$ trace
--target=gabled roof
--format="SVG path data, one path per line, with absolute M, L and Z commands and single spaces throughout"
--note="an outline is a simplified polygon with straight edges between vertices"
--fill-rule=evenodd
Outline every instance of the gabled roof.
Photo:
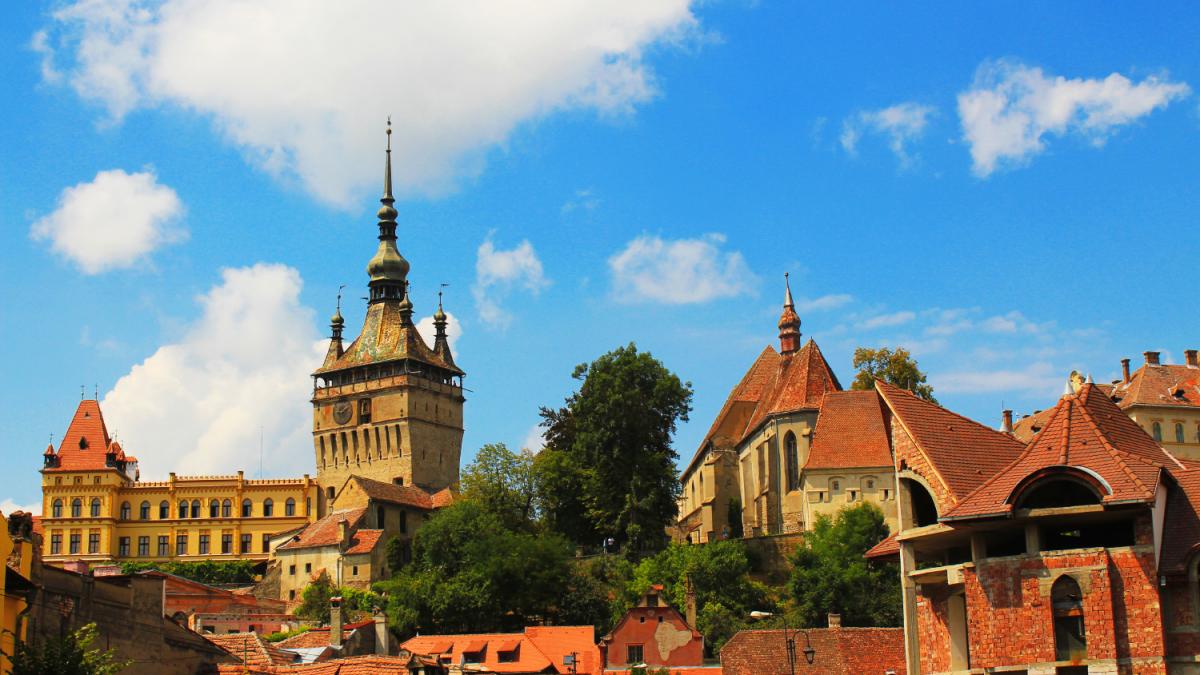
M 781 356 L 778 361 L 777 369 L 768 392 L 755 411 L 743 434 L 742 441 L 751 434 L 765 421 L 774 415 L 808 409 L 817 410 L 825 393 L 831 391 L 841 391 L 841 386 L 815 341 L 811 339 L 794 354 Z
M 249 666 L 267 666 L 294 663 L 295 655 L 282 651 L 275 645 L 271 644 L 255 633 L 234 633 L 232 634 L 204 634 L 204 637 L 214 644 L 220 647 Z
M 345 555 L 351 555 L 366 554 L 373 551 L 385 531 L 377 529 L 360 529 L 352 535 L 350 545 L 344 552 Z
M 827 393 L 823 397 L 808 459 L 805 465 L 805 469 L 828 469 L 852 467 L 891 467 L 893 463 L 888 433 L 884 420 L 881 400 L 875 391 L 835 391 Z
M 1102 503 L 1154 500 L 1164 470 L 1184 470 L 1184 466 L 1156 443 L 1097 387 L 1089 383 L 1082 386 L 1077 393 L 1064 395 L 1053 409 L 1045 427 L 1014 461 L 987 481 L 976 491 L 942 517 L 953 519 L 1005 515 L 1013 511 L 1012 498 L 1017 487 L 1027 478 L 1042 470 L 1065 468 L 1077 469 L 1102 481 L 1104 489 Z
M 341 543 L 340 522 L 347 521 L 350 529 L 354 530 L 363 518 L 366 512 L 365 506 L 360 508 L 337 511 L 328 514 L 315 522 L 310 524 L 295 538 L 278 546 L 276 550 L 290 550 L 337 545 Z
M 339 357 L 331 360 L 335 353 L 331 351 L 323 365 L 315 374 L 347 369 L 357 366 L 406 359 L 428 364 L 459 374 L 463 372 L 457 366 L 443 358 L 427 346 L 414 325 L 403 320 L 399 302 L 388 301 L 369 304 L 361 332 Z
M 276 647 L 289 650 L 325 647 L 330 646 L 331 629 L 326 626 L 309 630 L 276 643 Z M 368 619 L 357 622 L 343 625 L 343 643 L 350 638 L 355 630 L 374 625 L 374 619 Z
M 731 391 L 720 411 L 702 440 L 693 458 L 683 473 L 688 474 L 703 455 L 707 446 L 739 409 L 743 411 L 748 408 L 752 410 L 763 398 L 766 390 L 773 381 L 780 357 L 771 345 L 767 345 L 756 359 L 744 376 Z M 745 421 L 730 432 L 736 442 L 745 430 Z M 749 415 L 744 415 L 748 422 Z
M 1200 407 L 1200 369 L 1184 365 L 1167 365 L 1145 364 L 1132 374 L 1128 383 L 1119 383 L 1114 386 L 1112 396 L 1118 400 L 1118 405 L 1123 409 L 1136 405 L 1146 405 L 1180 407 Z
M 69 426 L 61 441 L 56 454 L 58 465 L 45 468 L 44 471 L 79 471 L 102 470 L 108 468 L 106 456 L 109 452 L 124 454 L 118 445 L 113 442 L 107 430 L 98 401 L 91 398 L 80 402 Z
M 447 635 L 431 635 L 414 637 L 400 645 L 401 649 L 417 655 L 450 656 L 449 663 L 461 664 L 465 653 L 477 654 L 481 665 L 487 672 L 504 673 L 535 673 L 550 672 L 562 674 L 571 673 L 571 668 L 563 663 L 563 657 L 574 652 L 578 657 L 578 673 L 597 673 L 601 670 L 598 649 L 594 643 L 594 628 L 590 626 L 530 626 L 522 633 Z M 510 652 L 516 647 L 516 661 L 501 662 L 497 656 L 501 651 Z
M 963 499 L 987 479 L 1013 461 L 1023 449 L 1024 445 L 1006 433 L 1000 432 L 920 398 L 908 391 L 877 379 L 876 388 L 899 424 L 907 432 L 936 472 L 940 480 L 956 501 Z
M 355 482 L 363 493 L 373 500 L 397 504 L 427 510 L 435 509 L 433 495 L 421 488 L 413 485 L 400 485 L 379 481 L 356 475 L 349 478 L 347 482 Z M 444 494 L 439 500 L 448 502 Z M 444 490 L 436 494 L 441 495 Z

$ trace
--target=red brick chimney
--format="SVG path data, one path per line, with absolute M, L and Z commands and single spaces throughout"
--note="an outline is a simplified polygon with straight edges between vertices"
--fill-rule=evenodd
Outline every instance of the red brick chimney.
M 1145 365 L 1160 365 L 1160 352 L 1154 351 L 1147 351 L 1143 353 L 1145 358 Z
M 1185 358 L 1185 362 L 1188 367 L 1200 367 L 1200 360 L 1198 360 L 1198 350 L 1194 349 L 1189 349 L 1184 351 Z
M 1013 410 L 1002 410 L 1002 431 L 1005 433 L 1013 433 Z
M 1130 381 L 1130 359 L 1128 358 L 1121 359 L 1122 373 L 1122 380 L 1123 384 L 1128 384 Z

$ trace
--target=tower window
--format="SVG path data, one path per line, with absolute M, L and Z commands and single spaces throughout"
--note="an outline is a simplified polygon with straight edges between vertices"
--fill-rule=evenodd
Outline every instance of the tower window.
M 335 496 L 335 490 L 333 486 L 329 486 L 326 491 L 328 500 L 333 500 Z
M 79 441 L 78 446 L 80 450 L 86 450 L 89 446 L 87 439 L 82 436 Z
M 160 501 L 159 510 L 159 519 L 169 519 L 169 504 L 166 500 Z
M 218 518 L 220 514 L 220 502 L 215 499 L 211 499 L 209 507 L 209 518 Z
M 131 519 L 131 507 L 130 502 L 126 501 L 122 503 L 120 509 L 120 516 L 119 516 L 121 520 L 127 520 Z
M 148 501 L 143 501 L 139 508 L 139 519 L 144 520 L 150 520 L 150 510 L 151 506 Z
M 52 504 L 52 517 L 58 518 L 62 517 L 63 503 L 61 499 L 55 499 Z
M 797 490 L 800 486 L 800 475 L 798 457 L 798 449 L 795 435 L 790 430 L 786 435 L 784 441 L 784 445 L 786 469 L 787 489 L 789 491 Z
M 222 517 L 227 518 L 231 517 L 231 500 L 228 499 L 224 499 L 221 506 L 221 513 Z
M 199 518 L 202 516 L 201 509 L 201 504 L 199 500 L 193 500 L 191 504 L 191 508 L 192 518 Z
M 180 501 L 178 509 L 178 518 L 185 519 L 189 517 L 189 502 L 185 500 Z

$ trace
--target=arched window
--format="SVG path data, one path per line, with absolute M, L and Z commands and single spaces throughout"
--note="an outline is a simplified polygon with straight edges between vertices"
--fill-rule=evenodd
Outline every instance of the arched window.
M 169 505 L 168 501 L 164 500 L 160 502 L 159 509 L 159 519 L 169 519 Z
M 242 509 L 241 513 L 242 517 L 251 517 L 252 513 L 252 504 L 251 499 L 247 498 L 242 501 Z
M 1020 495 L 1016 503 L 1016 508 L 1055 508 L 1059 507 L 1093 505 L 1101 503 L 1102 496 L 1082 480 L 1072 477 L 1058 475 L 1036 482 Z
M 71 517 L 76 518 L 81 517 L 82 511 L 82 500 L 79 498 L 74 498 L 71 503 Z
M 1162 428 L 1160 422 L 1154 422 L 1152 425 L 1152 435 L 1155 441 L 1161 442 L 1163 438 L 1162 433 Z
M 201 502 L 198 500 L 193 500 L 191 503 L 191 518 L 198 518 L 202 517 L 201 506 Z
M 150 512 L 151 506 L 148 501 L 143 501 L 140 506 L 139 513 L 139 518 L 142 520 L 146 520 L 150 519 Z
M 1083 616 L 1082 593 L 1078 582 L 1070 576 L 1064 574 L 1055 581 L 1051 589 L 1051 599 L 1055 639 L 1056 661 L 1072 661 L 1087 659 L 1085 624 Z
M 799 466 L 797 450 L 797 444 L 795 435 L 790 430 L 785 436 L 784 445 L 786 472 L 787 490 L 791 491 L 799 489 L 800 485 Z
M 93 497 L 90 503 L 90 514 L 93 518 L 101 516 L 101 499 Z
M 218 518 L 220 513 L 220 502 L 216 499 L 211 499 L 209 507 L 209 518 Z
M 130 502 L 126 501 L 122 503 L 120 509 L 120 520 L 127 520 L 131 519 L 131 507 Z
M 937 523 L 938 515 L 936 504 L 932 496 L 926 488 L 919 482 L 910 478 L 906 478 L 901 482 L 907 489 L 911 509 L 912 527 L 921 527 Z
M 190 510 L 189 503 L 186 499 L 179 502 L 178 517 L 182 519 L 187 517 L 188 519 Z
M 273 516 L 273 500 L 270 498 L 268 498 L 263 501 L 263 517 L 269 517 Z
M 224 499 L 221 505 L 221 515 L 223 518 L 227 518 L 231 517 L 231 508 L 232 504 L 230 499 Z
M 1175 439 L 1177 443 L 1185 443 L 1185 436 L 1184 427 L 1182 423 L 1175 423 Z
M 63 503 L 61 499 L 55 499 L 52 504 L 52 517 L 58 518 L 62 517 Z
M 296 504 L 294 498 L 288 498 L 285 503 L 285 516 L 295 516 L 295 508 Z

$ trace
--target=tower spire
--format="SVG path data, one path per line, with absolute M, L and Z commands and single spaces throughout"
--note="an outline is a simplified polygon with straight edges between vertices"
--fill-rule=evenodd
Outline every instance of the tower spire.
M 438 293 L 438 307 L 434 315 L 435 336 L 434 347 L 434 352 L 443 358 L 447 364 L 454 365 L 452 354 L 448 342 L 448 334 L 447 329 L 448 317 L 443 308 L 443 289 L 450 284 L 441 283 Z
M 785 272 L 785 299 L 782 312 L 778 326 L 780 331 L 779 335 L 780 343 L 780 352 L 785 355 L 793 353 L 799 349 L 801 336 L 800 327 L 801 321 L 794 309 L 794 303 L 790 287 L 789 273 Z
M 396 246 L 397 211 L 394 207 L 395 200 L 392 193 L 391 138 L 392 130 L 389 115 L 386 131 L 387 138 L 383 196 L 380 200 L 382 205 L 377 213 L 380 243 L 376 253 L 369 263 L 367 269 L 371 279 L 369 284 L 371 291 L 369 301 L 372 304 L 389 300 L 398 301 L 403 297 L 409 264 L 399 253 Z
M 340 312 L 340 301 L 345 284 L 339 286 L 337 297 L 335 313 L 331 319 L 331 339 L 340 344 L 342 341 L 342 336 L 344 325 L 344 320 Z

